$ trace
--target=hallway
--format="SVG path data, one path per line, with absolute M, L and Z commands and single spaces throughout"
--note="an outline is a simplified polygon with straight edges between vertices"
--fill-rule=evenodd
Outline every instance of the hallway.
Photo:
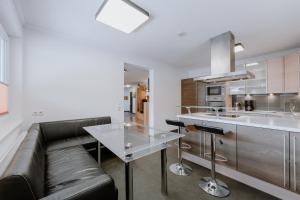
M 124 112 L 124 122 L 128 123 L 133 122 L 140 124 L 144 124 L 144 121 L 136 118 L 136 114 L 128 112 Z

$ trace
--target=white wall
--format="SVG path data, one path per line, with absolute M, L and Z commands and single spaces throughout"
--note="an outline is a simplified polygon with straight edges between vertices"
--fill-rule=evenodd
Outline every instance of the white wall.
M 3 26 L 9 36 L 10 40 L 10 44 L 9 51 L 10 55 L 9 64 L 9 107 L 9 113 L 4 115 L 0 116 L 0 176 L 8 165 L 18 146 L 23 139 L 24 135 L 21 129 L 22 125 L 23 116 L 22 115 L 23 91 L 23 87 L 22 52 L 22 27 L 13 3 L 9 0 L 1 0 L 0 13 L 0 22 Z
M 124 84 L 124 74 L 123 69 L 124 63 L 133 63 L 140 66 L 150 66 L 150 71 L 152 72 L 153 88 L 151 95 L 153 98 L 152 104 L 154 112 L 151 113 L 150 124 L 160 128 L 166 128 L 164 121 L 166 118 L 175 117 L 177 110 L 176 106 L 180 104 L 180 79 L 179 70 L 163 64 L 132 56 L 109 53 L 97 47 L 87 46 L 55 36 L 35 30 L 29 29 L 25 30 L 24 53 L 24 68 L 25 112 L 26 125 L 28 126 L 34 122 L 98 116 L 109 115 L 116 121 L 123 121 L 124 117 L 123 112 Z M 33 112 L 43 111 L 44 116 L 32 116 Z
M 25 117 L 27 125 L 36 122 L 90 117 L 103 116 L 111 116 L 116 121 L 123 121 L 123 116 L 122 103 L 123 97 L 123 83 L 124 76 L 122 63 L 108 55 L 95 50 L 81 46 L 77 46 L 63 40 L 34 32 L 26 30 L 24 42 L 24 66 L 25 113 Z M 43 112 L 43 116 L 33 116 L 33 112 Z M 122 88 L 118 87 L 122 84 Z
M 208 66 L 193 66 L 191 67 L 187 67 L 182 69 L 183 71 L 182 76 L 183 80 L 185 78 L 194 78 L 199 76 L 203 76 L 210 75 L 211 71 L 210 72 L 210 67 Z

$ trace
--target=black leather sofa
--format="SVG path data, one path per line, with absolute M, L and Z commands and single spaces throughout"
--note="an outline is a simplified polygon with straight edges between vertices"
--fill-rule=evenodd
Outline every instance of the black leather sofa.
M 21 144 L 8 168 L 0 179 L 0 200 L 35 200 L 39 199 L 48 200 L 58 200 L 62 199 L 75 200 L 83 199 L 92 200 L 96 199 L 111 200 L 118 200 L 118 192 L 113 180 L 109 175 L 105 174 L 103 170 L 99 167 L 96 161 L 88 152 L 83 145 L 92 144 L 96 142 L 93 138 L 86 133 L 82 127 L 103 124 L 111 123 L 110 117 L 101 117 L 96 118 L 62 121 L 33 124 L 29 130 L 24 140 Z

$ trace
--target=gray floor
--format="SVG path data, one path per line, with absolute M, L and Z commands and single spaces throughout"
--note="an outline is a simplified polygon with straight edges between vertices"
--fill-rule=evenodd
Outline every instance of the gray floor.
M 209 175 L 209 170 L 206 169 L 198 165 L 185 161 L 188 164 L 193 168 L 193 174 L 188 177 L 182 177 L 176 176 L 168 172 L 168 190 L 169 194 L 167 197 L 162 195 L 160 191 L 160 152 L 152 155 L 135 161 L 134 166 L 134 196 L 135 200 L 207 200 L 220 199 L 211 196 L 202 191 L 197 185 L 198 178 Z M 276 198 L 257 190 L 218 174 L 217 177 L 229 185 L 231 192 L 230 197 L 223 198 L 227 200 L 274 200 Z M 124 170 L 124 164 L 117 158 L 111 158 L 105 160 L 102 165 L 105 171 L 113 177 L 119 190 L 119 200 L 125 200 Z M 168 150 L 168 165 L 176 161 L 176 150 L 172 148 Z

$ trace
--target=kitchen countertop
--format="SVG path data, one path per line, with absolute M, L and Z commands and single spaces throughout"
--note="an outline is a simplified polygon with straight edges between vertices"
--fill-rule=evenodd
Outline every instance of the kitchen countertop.
M 178 118 L 192 119 L 224 123 L 239 125 L 249 126 L 253 127 L 273 129 L 278 130 L 294 132 L 300 132 L 300 117 L 294 117 L 290 114 L 273 112 L 272 113 L 268 112 L 256 112 L 248 114 L 244 112 L 236 113 L 241 116 L 235 118 L 225 117 L 209 116 L 208 113 L 202 112 L 197 112 L 199 113 L 185 114 L 177 115 Z

